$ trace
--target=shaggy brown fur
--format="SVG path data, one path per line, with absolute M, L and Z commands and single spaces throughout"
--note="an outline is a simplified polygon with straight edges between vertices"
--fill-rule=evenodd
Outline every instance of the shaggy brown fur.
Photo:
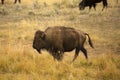
M 74 50 L 75 48 L 75 55 L 73 59 L 73 62 L 77 57 L 78 56 L 80 49 L 83 52 L 87 60 L 88 56 L 87 55 L 87 51 L 84 47 L 84 43 L 86 39 L 86 34 L 88 37 L 90 46 L 93 48 L 93 45 L 89 35 L 88 34 L 83 32 L 79 30 L 77 30 L 73 28 L 61 26 L 57 27 L 59 26 L 57 26 L 55 27 L 50 28 L 50 27 L 45 30 L 44 32 L 39 30 L 37 31 L 36 31 L 33 43 L 33 48 L 37 50 L 40 53 L 41 50 L 44 49 L 50 52 L 51 54 L 54 58 L 54 59 L 61 60 L 62 60 L 64 53 L 64 52 L 68 52 Z

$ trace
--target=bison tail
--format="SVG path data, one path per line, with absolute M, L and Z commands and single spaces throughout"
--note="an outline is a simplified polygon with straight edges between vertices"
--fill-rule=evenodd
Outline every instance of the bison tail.
M 90 38 L 89 34 L 86 33 L 84 34 L 88 36 L 88 41 L 91 47 L 94 48 L 91 38 Z

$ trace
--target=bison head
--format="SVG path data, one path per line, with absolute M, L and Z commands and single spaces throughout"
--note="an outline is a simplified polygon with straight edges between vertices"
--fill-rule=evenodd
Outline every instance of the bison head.
M 82 0 L 79 4 L 79 10 L 84 10 L 86 6 L 86 0 Z
M 39 30 L 37 31 L 36 31 L 33 42 L 33 48 L 36 49 L 40 54 L 41 52 L 41 48 L 42 50 L 45 46 L 45 43 L 44 38 L 45 40 L 45 36 L 44 32 L 43 32 Z

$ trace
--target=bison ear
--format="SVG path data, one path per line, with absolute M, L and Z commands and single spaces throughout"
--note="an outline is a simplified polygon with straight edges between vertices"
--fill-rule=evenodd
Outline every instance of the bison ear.
M 45 33 L 42 33 L 41 37 L 44 41 L 45 37 Z

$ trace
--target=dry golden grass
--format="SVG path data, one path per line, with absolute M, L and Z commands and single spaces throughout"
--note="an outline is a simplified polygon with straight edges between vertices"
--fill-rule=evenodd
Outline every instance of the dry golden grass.
M 77 4 L 78 0 L 72 0 L 75 1 L 71 4 L 71 0 L 69 0 L 69 4 L 68 2 L 67 4 L 65 0 L 56 1 L 58 0 L 46 0 L 46 4 L 44 3 L 45 1 L 41 2 L 41 0 L 24 0 L 21 5 L 18 4 L 14 5 L 12 4 L 12 0 L 9 1 L 8 3 L 7 0 L 5 6 L 0 5 L 0 80 L 120 80 L 120 54 L 119 56 L 120 50 L 120 15 L 120 4 L 115 5 L 117 4 L 113 0 L 109 0 L 109 4 L 108 9 L 105 9 L 102 13 L 102 4 L 98 4 L 97 8 L 97 12 L 92 9 L 89 13 L 88 7 L 83 11 L 79 11 Z M 87 48 L 89 57 L 88 61 L 86 61 L 83 55 L 80 51 L 80 54 L 74 63 L 71 63 L 72 59 L 74 55 L 74 51 L 65 54 L 64 58 L 62 62 L 55 61 L 49 53 L 45 51 L 42 51 L 42 54 L 38 54 L 32 47 L 32 43 L 35 31 L 39 29 L 41 30 L 45 30 L 48 26 L 57 26 L 55 25 L 65 26 L 69 26 L 74 28 L 83 30 L 84 31 L 89 33 L 93 41 L 95 48 L 96 49 L 91 49 L 89 46 L 88 42 L 86 41 L 85 47 Z

